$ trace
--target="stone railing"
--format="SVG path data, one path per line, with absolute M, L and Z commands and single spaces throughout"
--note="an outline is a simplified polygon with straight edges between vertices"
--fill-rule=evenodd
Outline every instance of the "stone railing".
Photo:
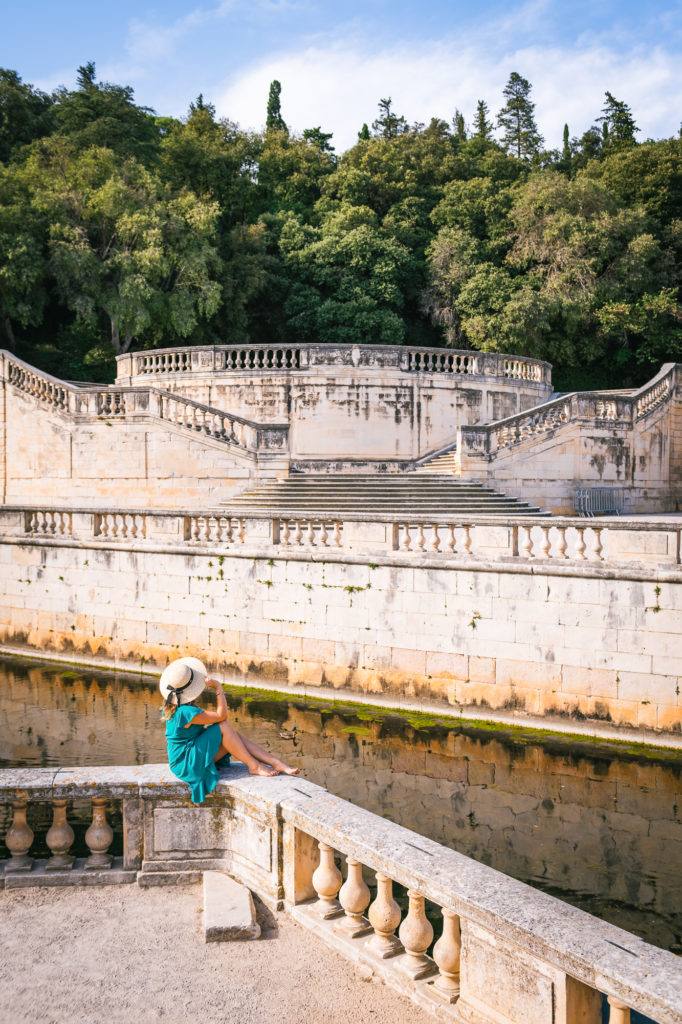
M 25 769 L 0 771 L 0 801 L 13 812 L 5 840 L 10 857 L 0 864 L 0 879 L 5 888 L 54 885 L 111 884 L 136 881 L 144 886 L 195 880 L 206 870 L 224 870 L 256 892 L 272 909 L 285 909 L 305 927 L 355 963 L 360 963 L 443 1020 L 505 1024 L 600 1024 L 604 995 L 609 1003 L 611 1024 L 629 1024 L 631 1007 L 662 1024 L 682 1024 L 680 959 L 527 885 L 330 794 L 303 779 L 281 776 L 274 779 L 250 778 L 239 764 L 225 770 L 215 791 L 201 807 L 189 804 L 187 790 L 164 765 L 128 768 Z M 52 805 L 52 822 L 44 838 L 51 857 L 35 862 L 31 855 L 34 836 L 25 816 L 29 802 Z M 85 835 L 89 856 L 75 860 L 70 852 L 75 835 L 69 821 L 69 801 L 91 801 L 93 819 Z M 122 818 L 122 853 L 114 859 L 109 853 L 114 833 L 106 820 L 106 808 L 113 805 Z M 407 901 L 395 899 L 394 885 L 407 890 Z
M 315 517 L 303 512 L 286 516 L 233 514 L 229 510 L 181 511 L 130 510 L 126 512 L 85 509 L 68 510 L 6 506 L 0 510 L 0 538 L 12 541 L 53 540 L 82 543 L 139 543 L 150 549 L 174 547 L 224 549 L 247 556 L 266 553 L 270 555 L 363 555 L 401 561 L 423 559 L 429 562 L 478 563 L 563 569 L 651 569 L 679 571 L 681 563 L 682 531 L 679 521 L 589 520 L 579 517 L 492 516 L 436 517 L 407 521 L 387 516 L 355 514 L 351 516 Z
M 117 357 L 118 378 L 138 378 L 148 375 L 266 371 L 303 371 L 326 366 L 360 368 L 392 368 L 407 373 L 427 373 L 457 375 L 475 375 L 549 385 L 551 381 L 551 364 L 528 358 L 496 353 L 434 348 L 405 348 L 389 346 L 343 346 L 322 344 L 314 345 L 266 346 L 260 345 L 196 347 L 185 349 L 170 349 L 147 351 Z
M 474 456 L 494 457 L 497 452 L 512 448 L 523 441 L 534 440 L 569 423 L 589 424 L 598 427 L 631 427 L 670 399 L 682 378 L 682 364 L 666 364 L 657 376 L 638 391 L 632 393 L 614 392 L 576 392 L 565 395 L 499 421 L 480 426 L 462 426 L 452 447 Z
M 43 404 L 76 417 L 89 417 L 104 420 L 150 417 L 170 423 L 176 427 L 237 448 L 249 453 L 284 452 L 288 449 L 288 425 L 256 423 L 241 417 L 153 387 L 131 387 L 91 385 L 69 385 L 37 370 L 7 353 L 0 353 L 0 366 L 8 382 L 17 389 Z

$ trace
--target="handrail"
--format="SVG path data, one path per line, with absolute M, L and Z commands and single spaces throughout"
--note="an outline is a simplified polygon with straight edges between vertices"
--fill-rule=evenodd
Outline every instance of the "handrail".
M 352 558 L 355 551 L 395 560 L 438 562 L 451 559 L 455 565 L 488 564 L 511 571 L 598 572 L 680 572 L 682 561 L 682 524 L 679 519 L 646 521 L 623 518 L 591 520 L 575 516 L 557 517 L 461 514 L 398 516 L 387 514 L 337 514 L 302 510 L 276 513 L 223 508 L 163 511 L 140 509 L 51 508 L 20 505 L 0 507 L 0 541 L 142 545 L 150 549 L 227 548 L 237 554 L 297 555 Z M 170 518 L 177 524 L 172 533 L 167 532 Z M 656 544 L 649 544 L 652 533 L 659 538 Z M 378 536 L 375 526 L 382 526 L 382 536 Z
M 213 440 L 226 443 L 251 453 L 266 449 L 283 451 L 287 446 L 289 424 L 260 423 L 155 387 L 139 387 L 115 385 L 72 384 L 60 380 L 31 366 L 7 352 L 0 350 L 0 367 L 6 380 L 19 390 L 56 409 L 73 415 L 107 419 L 138 415 L 155 417 L 187 431 L 199 432 Z
M 551 365 L 544 361 L 510 354 L 440 348 L 426 348 L 371 345 L 338 345 L 325 343 L 320 345 L 306 344 L 280 345 L 224 345 L 146 350 L 117 357 L 118 377 L 132 379 L 151 374 L 182 374 L 276 370 L 287 373 L 307 370 L 330 365 L 357 368 L 383 367 L 396 369 L 404 373 L 429 373 L 462 376 L 488 376 L 551 385 Z

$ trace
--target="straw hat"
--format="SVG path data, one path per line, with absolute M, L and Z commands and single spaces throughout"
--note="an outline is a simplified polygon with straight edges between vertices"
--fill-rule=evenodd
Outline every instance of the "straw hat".
M 204 691 L 207 670 L 201 661 L 192 657 L 186 657 L 175 660 L 168 665 L 161 675 L 159 685 L 161 693 L 165 700 L 167 705 L 186 705 L 196 699 Z

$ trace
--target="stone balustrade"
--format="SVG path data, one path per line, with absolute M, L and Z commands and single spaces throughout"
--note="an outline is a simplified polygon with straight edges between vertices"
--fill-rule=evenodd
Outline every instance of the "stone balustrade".
M 676 520 L 641 521 L 622 518 L 589 520 L 579 517 L 517 517 L 473 516 L 456 520 L 445 517 L 404 521 L 385 516 L 360 515 L 332 518 L 316 518 L 306 514 L 282 517 L 265 514 L 233 515 L 228 510 L 180 511 L 130 510 L 126 512 L 85 509 L 60 509 L 5 507 L 0 510 L 0 537 L 27 541 L 44 539 L 78 543 L 141 543 L 150 549 L 187 548 L 227 549 L 232 554 L 301 554 L 315 558 L 316 554 L 370 555 L 398 560 L 452 561 L 457 564 L 493 563 L 517 568 L 521 565 L 586 570 L 636 569 L 681 570 L 682 529 Z
M 587 392 L 571 393 L 525 411 L 490 424 L 477 426 L 461 426 L 456 446 L 461 450 L 493 458 L 497 452 L 511 448 L 522 442 L 535 439 L 548 432 L 556 430 L 567 424 L 587 423 L 602 427 L 610 425 L 630 428 L 671 398 L 682 377 L 682 367 L 678 364 L 666 364 L 657 376 L 637 391 L 631 393 Z
M 240 764 L 225 770 L 214 793 L 200 807 L 189 804 L 187 787 L 175 780 L 166 764 L 140 767 L 24 769 L 0 771 L 0 802 L 13 810 L 5 841 L 10 856 L 0 863 L 0 884 L 9 890 L 29 886 L 137 883 L 145 886 L 197 880 L 205 870 L 224 870 L 252 889 L 273 909 L 284 910 L 332 947 L 428 1008 L 436 1019 L 481 1024 L 601 1024 L 603 993 L 611 1006 L 611 1021 L 628 1024 L 632 1007 L 661 1024 L 681 1024 L 680 993 L 682 970 L 678 957 L 454 851 L 332 795 L 303 779 L 283 776 L 272 779 L 251 778 Z M 89 857 L 72 859 L 73 830 L 68 820 L 70 801 L 86 799 L 92 803 L 92 821 L 85 835 Z M 53 820 L 44 838 L 51 857 L 32 860 L 33 831 L 27 821 L 27 805 L 51 803 Z M 104 810 L 113 803 L 121 808 L 123 852 L 118 858 L 109 856 L 113 835 Z
M 280 424 L 262 424 L 153 387 L 130 387 L 68 384 L 50 376 L 5 353 L 2 357 L 0 367 L 9 383 L 23 393 L 52 408 L 70 414 L 75 418 L 89 418 L 104 420 L 151 418 L 169 423 L 181 430 L 232 446 L 246 453 L 280 453 L 286 451 L 288 443 L 288 426 Z M 179 353 L 178 359 L 170 362 L 182 364 Z
M 278 346 L 255 345 L 233 346 L 210 346 L 146 351 L 117 357 L 118 378 L 138 378 L 150 375 L 274 371 L 305 371 L 330 366 L 397 369 L 407 374 L 424 373 L 487 377 L 549 384 L 551 368 L 548 363 L 529 358 L 496 353 L 436 348 L 414 348 L 386 346 L 344 346 L 321 344 Z

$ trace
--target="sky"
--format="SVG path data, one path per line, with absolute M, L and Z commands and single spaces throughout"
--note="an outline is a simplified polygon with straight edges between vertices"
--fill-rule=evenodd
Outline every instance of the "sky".
M 144 0 L 65 0 L 58 4 L 41 0 L 0 0 L 0 66 L 17 71 L 22 79 L 48 92 L 59 86 L 74 87 L 76 67 L 94 60 L 98 79 L 134 87 L 136 101 L 166 115 L 183 116 L 200 92 L 224 116 L 246 129 L 263 127 L 270 81 L 277 78 L 282 83 L 282 114 L 292 132 L 319 125 L 332 134 L 337 153 L 352 146 L 364 121 L 371 125 L 380 98 L 391 97 L 394 111 L 411 122 L 428 122 L 433 115 L 449 121 L 457 108 L 471 121 L 478 100 L 484 98 L 494 116 L 503 104 L 502 91 L 512 70 L 530 80 L 538 125 L 548 147 L 560 147 L 564 123 L 578 137 L 600 116 L 606 90 L 630 105 L 642 139 L 677 135 L 682 117 L 682 0 L 597 0 L 557 3 L 550 0 L 459 2 L 455 0 L 335 0 L 167 0 L 148 3 Z

